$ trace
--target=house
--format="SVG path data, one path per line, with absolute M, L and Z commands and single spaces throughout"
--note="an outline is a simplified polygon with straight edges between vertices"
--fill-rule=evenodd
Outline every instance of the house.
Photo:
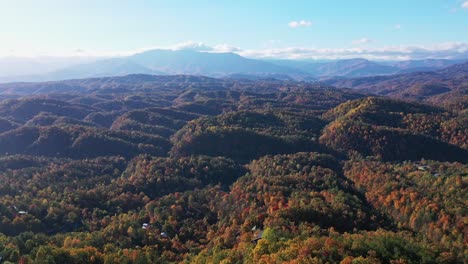
M 254 239 L 252 239 L 252 242 L 257 243 L 261 238 L 262 240 L 263 234 L 263 230 L 260 230 L 259 234 L 258 232 Z
M 429 167 L 427 166 L 418 166 L 417 169 L 421 171 L 428 171 L 429 169 Z
M 144 229 L 148 229 L 146 228 L 152 227 L 147 223 L 143 223 L 142 228 Z

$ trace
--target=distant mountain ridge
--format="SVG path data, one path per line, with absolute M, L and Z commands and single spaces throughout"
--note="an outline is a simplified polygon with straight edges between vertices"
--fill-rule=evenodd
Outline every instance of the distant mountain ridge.
M 394 68 L 390 66 L 381 65 L 377 63 L 364 59 L 350 59 L 348 60 L 342 60 L 325 64 L 318 68 L 317 74 L 321 76 L 358 76 L 381 75 L 390 74 L 394 72 Z
M 243 73 L 252 74 L 304 74 L 302 71 L 283 66 L 279 66 L 268 62 L 246 58 L 234 53 L 217 53 L 197 52 L 184 50 L 180 51 L 162 50 L 152 50 L 131 56 L 126 59 L 144 66 L 150 69 L 164 72 L 167 74 L 189 74 L 194 75 L 223 76 L 229 74 Z
M 284 75 L 299 79 L 309 77 L 306 73 L 300 70 L 274 64 L 265 61 L 245 58 L 234 53 L 217 53 L 199 52 L 184 50 L 177 51 L 169 50 L 151 50 L 130 56 L 99 60 L 94 62 L 72 66 L 51 72 L 47 74 L 39 75 L 0 79 L 0 81 L 6 82 L 21 81 L 47 81 L 88 78 L 120 76 L 135 74 L 174 75 L 180 74 L 191 75 L 199 75 L 213 77 L 221 77 L 233 74 L 246 74 L 260 76 L 268 76 L 277 74 Z
M 429 68 L 433 69 L 438 68 L 443 68 L 448 67 L 455 64 L 461 63 L 464 61 L 462 60 L 458 60 L 438 59 L 427 59 L 423 60 L 411 60 L 394 62 L 390 62 L 389 65 L 396 67 L 397 67 L 403 70 L 408 69 Z
M 285 60 L 281 60 L 271 61 L 273 63 L 301 70 L 317 78 L 324 79 L 328 79 L 340 77 L 345 78 L 366 77 L 370 76 L 389 75 L 404 73 L 424 71 L 432 71 L 441 69 L 459 63 L 463 62 L 463 60 L 430 59 L 422 60 L 413 60 L 393 62 L 375 62 L 360 58 L 353 59 L 346 59 L 328 62 L 314 62 Z
M 0 82 L 49 81 L 102 77 L 123 76 L 133 74 L 172 75 L 178 74 L 191 75 L 201 75 L 211 77 L 226 77 L 241 76 L 253 79 L 273 78 L 283 80 L 312 81 L 336 78 L 349 78 L 387 75 L 410 72 L 438 70 L 461 61 L 431 59 L 415 61 L 387 62 L 375 62 L 360 58 L 339 60 L 328 62 L 316 62 L 292 60 L 265 60 L 246 58 L 234 53 L 219 53 L 201 52 L 186 50 L 166 50 L 158 49 L 138 53 L 130 56 L 102 59 L 75 64 L 57 69 L 47 73 L 39 73 L 30 69 L 20 76 L 8 74 L 8 71 L 4 71 L 7 75 L 0 73 Z M 0 69 L 8 68 L 8 61 L 0 60 Z M 26 64 L 23 60 L 22 65 Z

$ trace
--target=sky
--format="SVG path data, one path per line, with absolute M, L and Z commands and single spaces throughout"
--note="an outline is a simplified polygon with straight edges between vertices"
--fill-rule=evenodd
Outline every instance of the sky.
M 362 57 L 373 59 L 405 59 L 430 57 L 455 58 L 468 56 L 468 0 L 328 0 L 324 1 L 314 0 L 239 0 L 235 1 L 221 0 L 198 0 L 194 1 L 168 0 L 0 0 L 0 57 L 45 56 L 105 56 L 126 55 L 155 48 L 178 49 L 188 49 L 213 52 L 235 52 L 244 56 L 258 58 L 323 59 Z

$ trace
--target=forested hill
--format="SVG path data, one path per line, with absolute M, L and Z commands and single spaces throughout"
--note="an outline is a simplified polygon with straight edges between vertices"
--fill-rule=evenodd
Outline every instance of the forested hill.
M 371 96 L 352 90 L 307 83 L 266 79 L 220 79 L 180 75 L 174 76 L 131 75 L 127 76 L 40 83 L 0 84 L 0 251 L 0 262 L 21 263 L 438 263 L 463 263 L 466 259 L 466 187 L 468 183 L 468 132 L 466 110 L 463 106 L 450 109 Z

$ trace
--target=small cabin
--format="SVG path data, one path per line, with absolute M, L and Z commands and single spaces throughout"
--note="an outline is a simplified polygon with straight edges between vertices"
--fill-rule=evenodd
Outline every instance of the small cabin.
M 418 168 L 417 169 L 421 171 L 428 171 L 429 169 L 429 167 L 427 166 L 418 166 Z
M 261 238 L 262 240 L 263 234 L 263 230 L 260 230 L 259 234 L 258 232 L 254 239 L 252 239 L 252 242 L 257 243 Z

